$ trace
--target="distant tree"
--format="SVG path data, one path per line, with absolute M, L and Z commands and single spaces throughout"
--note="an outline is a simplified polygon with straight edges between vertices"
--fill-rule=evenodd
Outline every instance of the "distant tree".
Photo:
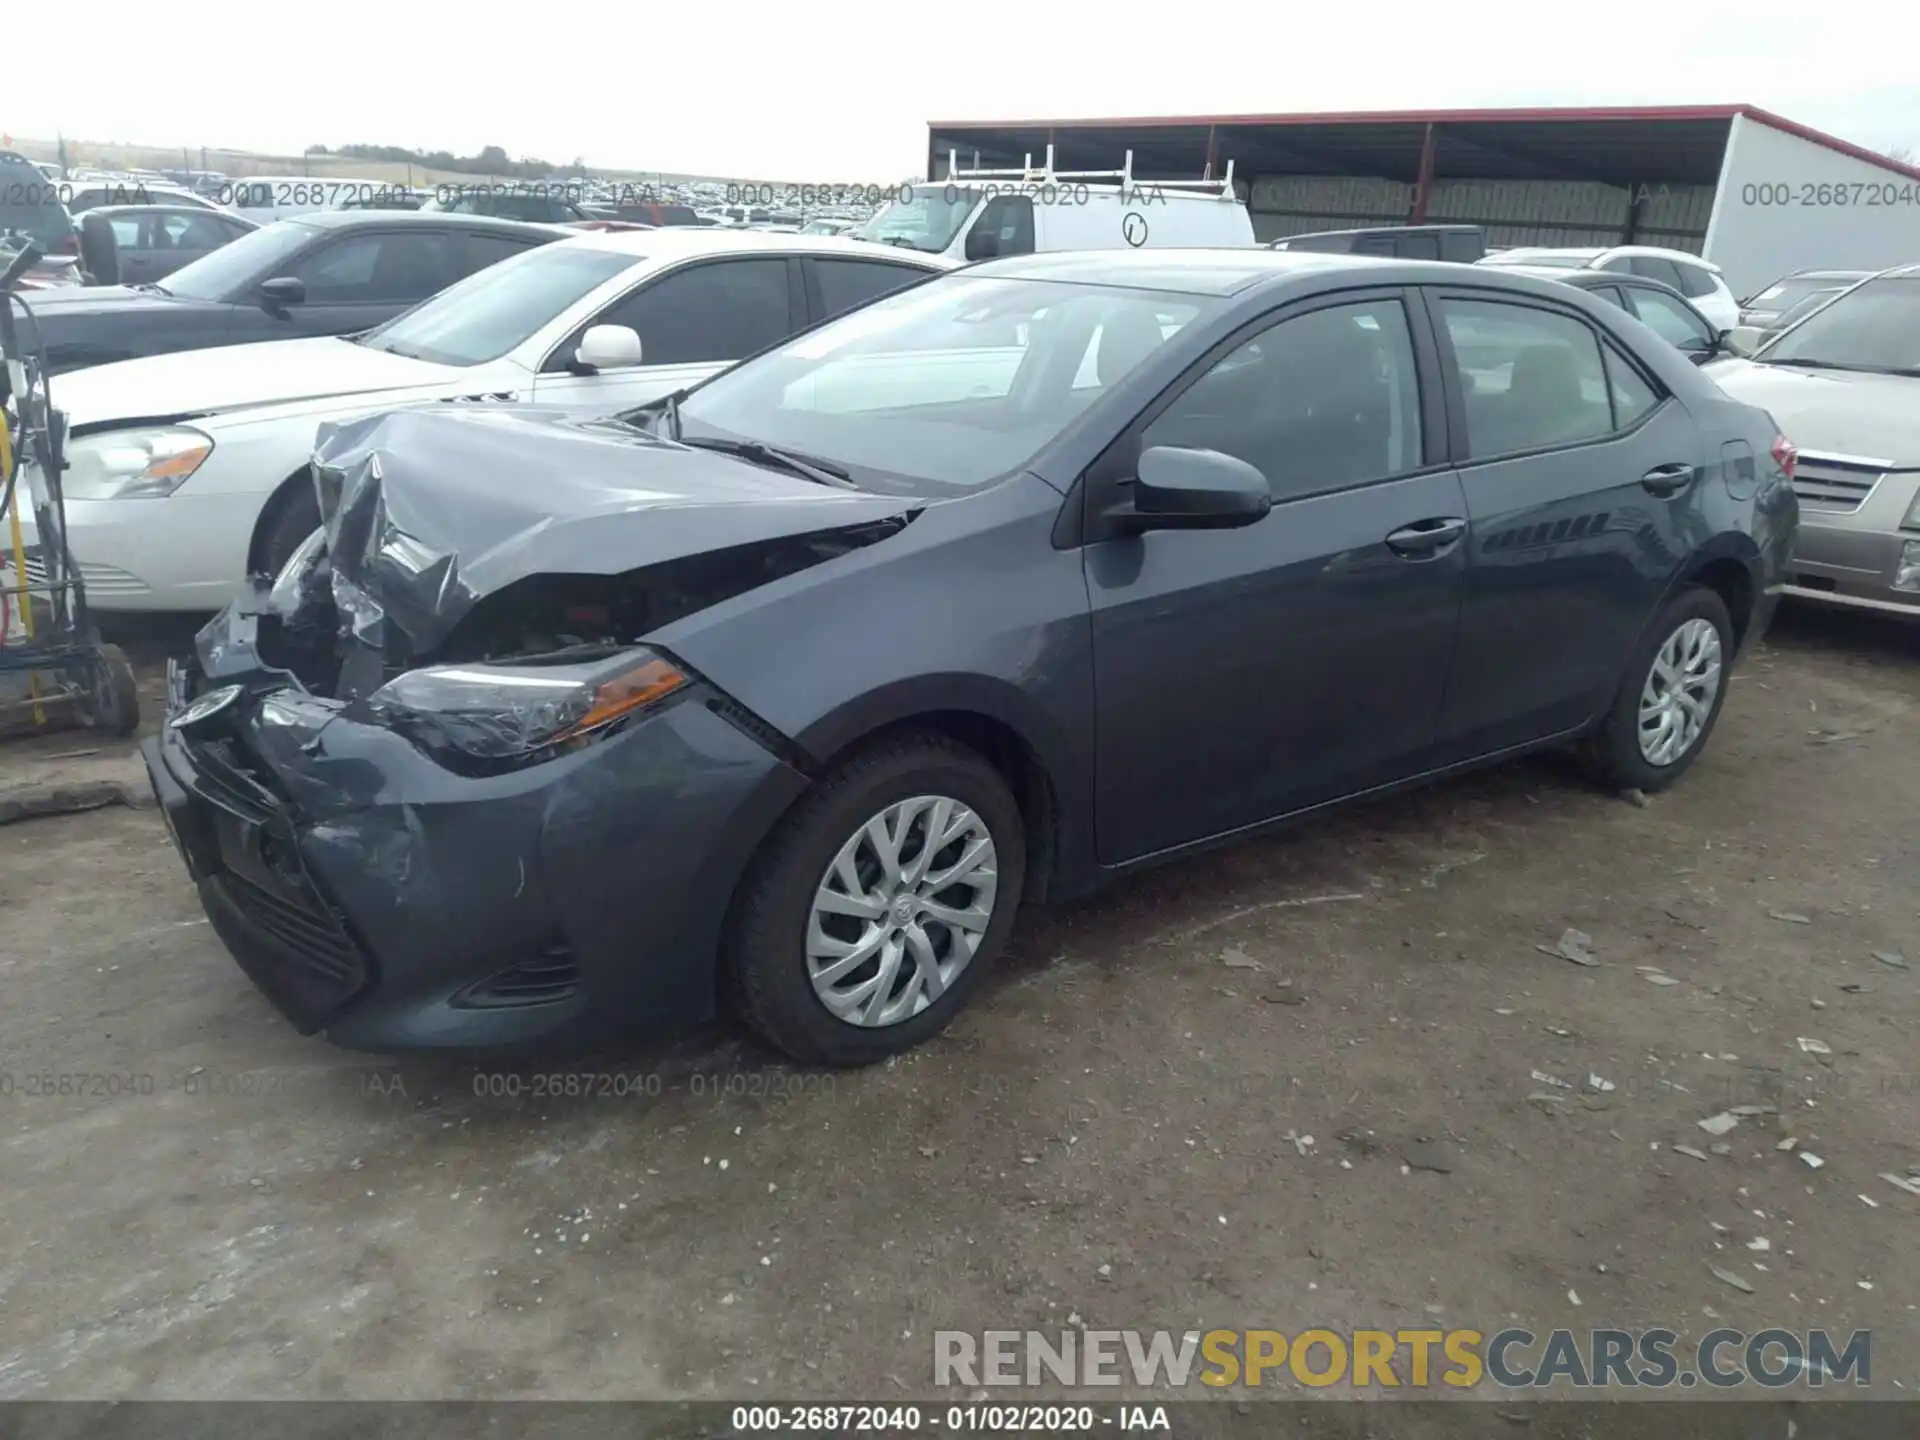
M 322 144 L 316 144 L 306 147 L 305 154 L 314 155 L 326 155 L 331 153 L 326 145 Z

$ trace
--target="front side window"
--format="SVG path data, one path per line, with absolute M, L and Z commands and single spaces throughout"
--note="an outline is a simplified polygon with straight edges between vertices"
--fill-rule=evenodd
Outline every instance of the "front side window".
M 1438 303 L 1454 353 L 1466 412 L 1469 453 L 1475 459 L 1579 443 L 1608 435 L 1612 428 L 1612 414 L 1598 338 L 1585 323 L 1565 315 L 1517 303 L 1447 298 Z
M 290 272 L 305 283 L 308 302 L 360 303 L 417 301 L 442 288 L 451 275 L 447 260 L 447 237 L 423 232 L 388 232 L 354 236 L 319 251 L 305 259 Z
M 1180 330 L 1221 302 L 1203 297 L 1104 286 L 984 277 L 961 271 L 881 298 L 722 375 L 691 392 L 679 408 L 683 430 L 690 437 L 749 439 L 834 462 L 863 487 L 894 493 L 964 492 L 998 481 L 1027 463 L 1081 414 L 1149 361 Z M 1092 362 L 1096 384 L 1076 386 L 1097 336 Z
M 753 259 L 697 264 L 650 281 L 588 323 L 624 325 L 640 336 L 644 365 L 663 365 L 728 362 L 753 354 L 791 333 L 788 274 L 785 258 Z
M 983 256 L 1009 256 L 1031 254 L 1035 248 L 1035 228 L 1033 200 L 1026 196 L 997 196 L 985 205 L 969 236 L 969 252 L 974 251 L 973 237 L 977 236 L 988 243 L 977 247 Z
M 1325 308 L 1284 320 L 1228 353 L 1188 387 L 1142 434 L 1142 447 L 1161 445 L 1219 450 L 1248 462 L 1266 477 L 1277 501 L 1370 482 L 1419 468 L 1422 458 L 1417 373 L 1404 307 L 1397 299 Z

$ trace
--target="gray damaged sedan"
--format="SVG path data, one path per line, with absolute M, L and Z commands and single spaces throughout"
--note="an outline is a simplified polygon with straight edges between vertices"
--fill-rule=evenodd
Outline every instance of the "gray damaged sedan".
M 1799 598 L 1864 610 L 1920 616 L 1920 265 L 1895 268 L 1853 287 L 1759 347 L 1749 359 L 1719 360 L 1704 370 L 1732 397 L 1765 407 L 1779 419 L 1800 450 L 1792 481 L 1804 513 L 1785 592 Z
M 808 1063 L 867 1063 L 928 1039 L 977 991 L 1024 901 L 1057 900 L 1294 815 L 1549 745 L 1574 744 L 1604 782 L 1659 790 L 1697 760 L 1726 698 L 1729 666 L 1765 627 L 1796 523 L 1789 448 L 1765 411 L 1732 401 L 1625 311 L 1553 282 L 1451 265 L 1264 251 L 1157 252 L 1001 259 L 917 285 L 799 336 L 641 413 L 597 419 L 505 406 L 426 405 L 323 430 L 312 466 L 324 525 L 278 576 L 256 579 L 171 674 L 170 720 L 145 756 L 173 833 L 217 934 L 297 1026 L 359 1049 L 478 1048 L 685 1029 L 729 1006 L 778 1048 Z

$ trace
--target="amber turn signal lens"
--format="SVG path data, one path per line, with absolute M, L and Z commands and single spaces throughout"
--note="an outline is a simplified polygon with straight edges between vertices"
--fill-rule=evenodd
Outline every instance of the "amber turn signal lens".
M 629 712 L 660 700 L 687 683 L 687 676 L 659 658 L 650 658 L 628 671 L 597 686 L 589 711 L 565 733 L 575 735 L 596 728 Z

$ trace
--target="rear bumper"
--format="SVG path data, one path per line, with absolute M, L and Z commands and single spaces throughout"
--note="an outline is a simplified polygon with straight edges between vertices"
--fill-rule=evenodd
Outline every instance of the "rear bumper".
M 248 975 L 297 1028 L 351 1048 L 385 1052 L 587 1045 L 619 1033 L 672 1034 L 712 1018 L 719 935 L 735 881 L 765 833 L 807 782 L 713 710 L 698 693 L 581 752 L 509 775 L 474 780 L 446 772 L 393 733 L 344 718 L 335 703 L 284 690 L 235 715 L 223 734 L 190 738 L 169 727 L 142 747 L 154 789 L 213 928 Z

